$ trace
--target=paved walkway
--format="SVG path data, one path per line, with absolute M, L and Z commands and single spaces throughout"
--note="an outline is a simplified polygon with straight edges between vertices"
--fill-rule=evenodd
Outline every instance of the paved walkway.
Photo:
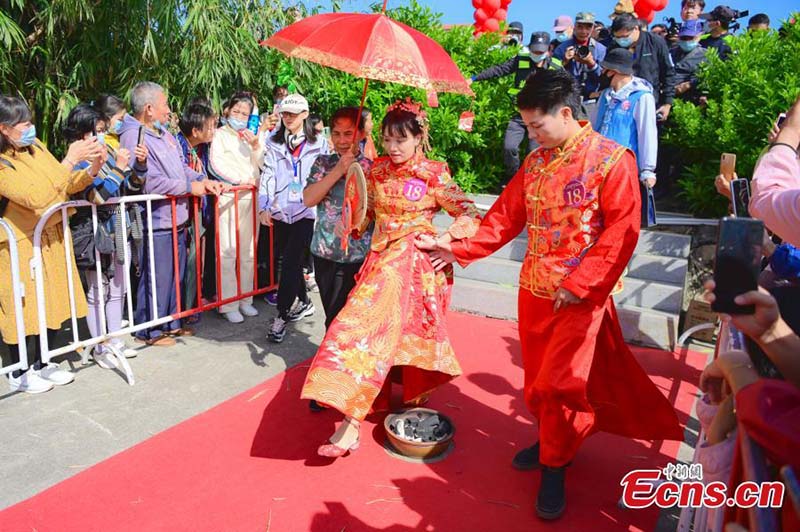
M 143 347 L 136 358 L 129 360 L 137 381 L 129 387 L 121 374 L 100 368 L 93 363 L 81 367 L 79 355 L 72 353 L 61 364 L 63 368 L 70 367 L 76 372 L 75 382 L 38 396 L 21 393 L 10 394 L 5 379 L 0 379 L 0 446 L 0 509 L 25 499 L 87 468 L 256 385 L 314 354 L 324 332 L 324 315 L 317 294 L 311 294 L 317 308 L 316 314 L 303 322 L 290 325 L 283 344 L 273 344 L 266 340 L 266 330 L 275 310 L 262 301 L 254 303 L 262 314 L 239 325 L 230 324 L 215 312 L 206 313 L 196 329 L 197 337 L 180 339 L 177 346 L 169 348 Z

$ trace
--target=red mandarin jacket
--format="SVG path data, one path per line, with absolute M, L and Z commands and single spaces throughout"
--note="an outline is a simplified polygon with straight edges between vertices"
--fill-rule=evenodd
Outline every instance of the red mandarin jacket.
M 631 256 L 638 240 L 640 220 L 640 200 L 637 165 L 633 153 L 593 131 L 589 123 L 581 123 L 582 129 L 561 148 L 540 148 L 529 154 L 524 164 L 486 215 L 476 235 L 466 240 L 452 243 L 452 249 L 459 263 L 463 266 L 493 253 L 527 228 L 528 248 L 520 274 L 520 287 L 539 297 L 552 299 L 561 285 L 578 297 L 600 305 L 605 302 Z

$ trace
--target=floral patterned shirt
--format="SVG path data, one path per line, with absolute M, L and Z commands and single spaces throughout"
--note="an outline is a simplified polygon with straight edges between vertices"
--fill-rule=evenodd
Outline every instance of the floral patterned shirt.
M 324 198 L 317 206 L 317 221 L 311 245 L 311 253 L 318 257 L 332 261 L 343 263 L 358 263 L 364 261 L 369 250 L 372 233 L 371 227 L 357 238 L 350 238 L 348 253 L 343 252 L 341 239 L 336 235 L 334 230 L 337 222 L 341 219 L 344 200 L 345 181 L 343 177 L 330 189 Z M 335 167 L 339 160 L 339 154 L 333 153 L 328 155 L 319 155 L 313 164 L 309 174 L 306 186 L 319 182 Z M 369 175 L 372 162 L 359 154 L 357 161 L 361 166 L 365 175 Z

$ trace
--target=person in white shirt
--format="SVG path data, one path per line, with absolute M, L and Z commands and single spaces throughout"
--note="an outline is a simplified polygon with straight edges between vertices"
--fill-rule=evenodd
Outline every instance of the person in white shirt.
M 214 178 L 233 186 L 247 185 L 256 188 L 264 158 L 264 147 L 257 136 L 247 128 L 249 117 L 255 107 L 251 94 L 240 92 L 231 97 L 225 107 L 225 124 L 218 129 L 211 144 L 209 158 L 209 172 Z M 253 217 L 254 204 L 257 200 L 253 191 L 238 191 L 238 213 L 239 277 L 236 276 L 237 234 L 235 195 L 232 191 L 219 197 L 219 223 L 217 233 L 219 241 L 222 300 L 233 298 L 242 293 L 251 292 L 254 288 L 254 239 L 257 229 Z M 220 306 L 219 311 L 232 323 L 242 323 L 245 316 L 253 317 L 258 315 L 258 311 L 252 304 L 253 298 L 249 297 Z

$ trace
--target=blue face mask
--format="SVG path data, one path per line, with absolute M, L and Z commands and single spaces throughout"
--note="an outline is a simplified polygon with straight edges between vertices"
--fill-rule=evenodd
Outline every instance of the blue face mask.
M 15 140 L 9 139 L 14 146 L 18 148 L 23 148 L 31 146 L 35 142 L 36 138 L 36 130 L 34 125 L 32 125 L 24 131 L 19 139 Z
M 228 118 L 228 125 L 233 129 L 238 132 L 244 130 L 247 126 L 247 122 L 238 119 L 232 118 Z
M 548 57 L 547 53 L 536 55 L 538 54 L 532 54 L 531 57 L 532 61 L 536 64 L 537 64 L 543 61 Z
M 628 37 L 623 37 L 625 38 L 616 38 L 614 39 L 615 41 L 620 47 L 625 48 L 630 48 L 630 47 L 633 43 L 633 42 L 632 38 Z
M 566 42 L 569 38 L 569 37 L 565 32 L 561 32 L 556 34 L 556 40 L 561 43 Z
M 682 40 L 678 42 L 680 49 L 685 52 L 690 52 L 696 48 L 699 44 L 699 42 L 695 41 L 684 41 Z
M 159 120 L 154 120 L 152 126 L 157 130 L 162 130 L 164 127 L 161 121 Z
M 117 135 L 121 134 L 123 123 L 121 120 L 117 120 L 112 127 L 112 132 Z

